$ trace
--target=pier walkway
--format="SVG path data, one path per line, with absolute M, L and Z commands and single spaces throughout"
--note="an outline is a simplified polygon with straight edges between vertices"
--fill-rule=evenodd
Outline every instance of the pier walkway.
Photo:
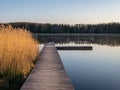
M 23 85 L 20 90 L 74 90 L 74 89 L 71 82 L 66 73 L 63 65 L 57 50 L 55 47 L 54 43 L 47 43 L 43 48 L 43 49 L 40 55 L 39 59 L 36 63 L 36 66 L 35 67 L 30 74 Z

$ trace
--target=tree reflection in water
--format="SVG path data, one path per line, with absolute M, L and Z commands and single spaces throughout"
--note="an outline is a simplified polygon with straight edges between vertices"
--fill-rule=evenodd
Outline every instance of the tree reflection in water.
M 116 46 L 120 46 L 120 35 L 37 35 L 37 40 L 38 38 L 39 42 L 45 44 L 43 43 L 51 42 L 55 42 L 57 44 L 67 44 L 71 42 L 77 44 L 96 44 L 103 45 Z

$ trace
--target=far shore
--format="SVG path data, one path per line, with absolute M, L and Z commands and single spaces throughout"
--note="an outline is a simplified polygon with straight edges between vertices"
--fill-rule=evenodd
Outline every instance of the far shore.
M 84 34 L 86 33 L 81 34 L 77 34 L 69 33 L 31 33 L 34 35 L 54 35 L 52 36 L 56 35 L 54 36 L 58 35 L 63 36 L 64 35 L 68 36 L 66 35 L 71 36 L 107 36 L 105 35 L 110 36 L 117 36 L 115 35 L 120 36 L 120 34 L 101 34 L 103 33 L 99 34 L 88 33 Z

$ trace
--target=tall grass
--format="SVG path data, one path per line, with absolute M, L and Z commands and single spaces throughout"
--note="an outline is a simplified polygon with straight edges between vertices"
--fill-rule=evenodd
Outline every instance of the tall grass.
M 15 82 L 22 84 L 19 82 L 24 82 L 21 80 L 26 77 L 34 66 L 34 63 L 36 58 L 38 54 L 38 45 L 32 36 L 32 34 L 31 33 L 26 31 L 27 30 L 19 29 L 15 29 L 10 26 L 8 26 L 0 25 L 0 84 L 5 85 L 3 86 L 8 86 L 12 83 L 11 82 L 17 83 Z

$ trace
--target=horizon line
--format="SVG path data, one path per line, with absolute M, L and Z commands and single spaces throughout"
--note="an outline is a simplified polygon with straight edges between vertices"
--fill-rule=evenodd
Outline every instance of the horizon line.
M 1 23 L 5 24 L 16 23 L 28 23 L 41 24 L 53 24 L 51 25 L 57 24 L 62 25 L 60 24 L 67 25 L 94 25 L 105 24 L 118 23 L 120 24 L 120 22 L 105 22 L 93 23 L 78 23 L 74 24 L 62 23 L 46 23 L 48 22 L 44 23 L 40 22 L 28 21 L 17 21 L 13 22 L 0 22 Z

